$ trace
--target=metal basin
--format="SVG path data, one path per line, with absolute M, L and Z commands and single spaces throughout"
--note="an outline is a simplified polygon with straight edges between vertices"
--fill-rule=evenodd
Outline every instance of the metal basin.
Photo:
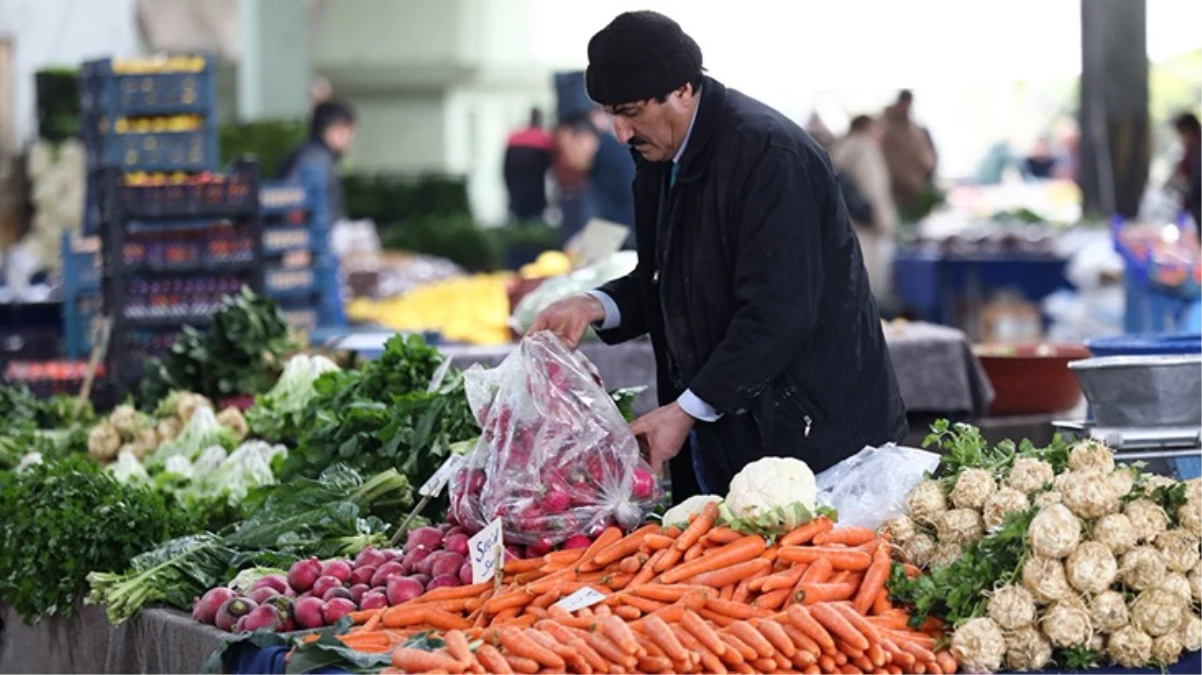
M 1097 426 L 1123 428 L 1131 427 L 1202 426 L 1202 354 L 1187 355 L 1150 355 L 1101 357 L 1072 362 L 1068 365 L 1075 373 L 1088 400 Z

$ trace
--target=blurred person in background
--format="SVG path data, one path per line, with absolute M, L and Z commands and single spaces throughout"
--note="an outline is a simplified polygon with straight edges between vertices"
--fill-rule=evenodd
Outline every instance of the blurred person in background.
M 881 118 L 882 129 L 881 146 L 890 175 L 891 187 L 898 208 L 906 209 L 933 181 L 936 164 L 936 154 L 928 131 L 911 119 L 913 96 L 909 90 L 902 90 L 894 104 L 886 108 Z
M 628 148 L 615 137 L 608 114 L 598 108 L 571 117 L 562 125 L 557 144 L 562 150 L 564 163 L 580 182 L 571 208 L 565 211 L 565 222 L 560 236 L 565 243 L 582 230 L 593 217 L 634 228 L 634 201 L 631 189 L 635 173 L 635 165 Z M 635 238 L 631 237 L 625 242 L 628 248 L 633 247 Z
M 770 456 L 798 458 L 817 473 L 870 445 L 903 440 L 907 431 L 905 411 L 860 252 L 827 154 L 801 127 L 777 111 L 705 75 L 700 47 L 672 19 L 652 11 L 623 12 L 588 42 L 587 94 L 611 114 L 617 139 L 631 147 L 637 166 L 633 187 L 638 258 L 635 271 L 596 290 L 560 300 L 541 311 L 530 331 L 550 330 L 575 349 L 591 324 L 608 345 L 651 336 L 660 406 L 631 424 L 654 469 L 669 465 L 674 502 L 699 494 L 725 494 L 732 477 L 751 461 Z
M 1076 181 L 1080 136 L 1076 121 L 1069 117 L 1063 117 L 1056 124 L 1056 144 L 1054 150 L 1054 155 L 1057 160 L 1052 174 L 1056 179 L 1063 180 Z
M 597 151 L 599 139 L 591 123 L 584 114 L 559 119 L 553 135 L 552 173 L 558 192 L 557 202 L 561 214 L 560 239 L 563 245 L 584 228 L 585 224 L 595 216 L 596 208 L 590 186 L 590 174 L 593 158 Z
M 338 171 L 338 164 L 349 150 L 357 129 L 355 113 L 348 104 L 333 100 L 316 105 L 311 116 L 309 139 L 290 154 L 282 163 L 279 170 L 279 179 L 296 181 L 300 179 L 306 169 L 321 171 L 325 177 L 327 186 L 327 200 L 330 226 L 346 217 L 342 187 Z
M 898 212 L 892 196 L 889 172 L 880 147 L 880 126 L 870 116 L 860 115 L 852 120 L 847 135 L 835 143 L 831 152 L 831 161 L 843 178 L 854 186 L 855 192 L 844 189 L 843 193 L 853 228 L 859 240 L 872 291 L 878 302 L 886 302 L 890 294 L 891 245 L 897 230 L 899 219 Z M 863 200 L 866 208 L 857 208 L 858 200 Z
M 1189 112 L 1179 114 L 1174 120 L 1174 126 L 1183 148 L 1182 156 L 1176 166 L 1171 181 L 1181 195 L 1181 209 L 1191 215 L 1197 228 L 1202 232 L 1202 216 L 1199 211 L 1202 204 L 1202 134 L 1198 117 Z
M 1025 173 L 1032 178 L 1040 180 L 1045 180 L 1053 177 L 1056 161 L 1052 154 L 1049 139 L 1045 136 L 1040 136 L 1036 141 L 1030 155 L 1025 158 L 1023 164 Z
M 546 189 L 547 174 L 551 167 L 554 142 L 552 135 L 543 128 L 541 111 L 535 108 L 530 111 L 527 125 L 508 136 L 504 158 L 503 174 L 508 195 L 510 217 L 517 222 L 542 220 L 548 204 Z

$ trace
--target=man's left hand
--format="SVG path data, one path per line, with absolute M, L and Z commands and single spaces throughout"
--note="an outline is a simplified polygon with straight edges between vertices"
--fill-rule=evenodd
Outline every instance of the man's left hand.
M 649 450 L 649 462 L 653 471 L 658 472 L 662 465 L 678 454 L 693 427 L 695 420 L 681 408 L 678 403 L 674 402 L 657 409 L 635 420 L 630 426 L 635 435 L 644 437 Z

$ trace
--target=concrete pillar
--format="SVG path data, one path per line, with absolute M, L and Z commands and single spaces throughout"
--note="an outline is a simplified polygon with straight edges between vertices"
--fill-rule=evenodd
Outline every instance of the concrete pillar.
M 1078 179 L 1082 188 L 1085 212 L 1108 217 L 1116 212 L 1130 218 L 1137 214 L 1148 176 L 1151 142 L 1149 115 L 1148 63 L 1146 45 L 1146 0 L 1081 0 L 1083 58 L 1080 92 L 1080 113 L 1081 141 Z
M 312 73 L 309 49 L 309 21 L 306 2 L 294 0 L 239 0 L 239 16 L 241 33 L 240 60 L 238 71 L 238 117 L 243 121 L 262 119 L 303 119 L 308 116 L 310 105 L 309 95 Z

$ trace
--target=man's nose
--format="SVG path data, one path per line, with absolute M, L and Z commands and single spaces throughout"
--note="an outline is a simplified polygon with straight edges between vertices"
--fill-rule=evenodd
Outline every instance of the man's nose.
M 613 127 L 615 135 L 620 142 L 624 144 L 628 143 L 630 139 L 634 136 L 633 130 L 628 121 L 624 120 L 620 115 L 613 118 Z

